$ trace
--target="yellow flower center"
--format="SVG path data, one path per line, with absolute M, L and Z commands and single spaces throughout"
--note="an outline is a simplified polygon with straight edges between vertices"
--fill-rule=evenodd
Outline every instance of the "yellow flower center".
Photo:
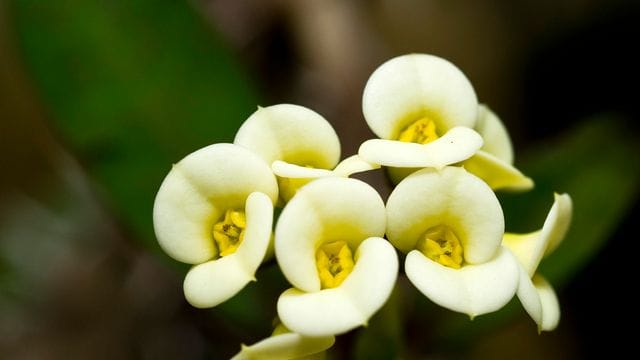
M 398 138 L 399 141 L 416 143 L 425 144 L 433 141 L 439 138 L 436 132 L 436 125 L 430 118 L 424 117 L 415 121 L 402 130 Z
M 427 230 L 422 238 L 416 243 L 416 248 L 429 258 L 445 266 L 458 269 L 462 266 L 463 260 L 463 248 L 458 238 L 450 228 L 444 225 L 438 225 Z
M 244 211 L 238 210 L 228 209 L 221 220 L 216 223 L 213 228 L 213 237 L 219 251 L 219 256 L 225 256 L 234 253 L 242 242 L 246 226 L 246 217 Z
M 321 283 L 321 289 L 334 288 L 340 285 L 352 271 L 354 266 L 354 260 L 351 250 L 345 241 L 334 241 L 323 244 L 319 247 L 316 253 L 316 263 Z

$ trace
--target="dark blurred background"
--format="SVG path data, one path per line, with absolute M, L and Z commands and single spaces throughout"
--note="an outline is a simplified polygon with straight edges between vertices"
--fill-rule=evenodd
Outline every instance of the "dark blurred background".
M 557 288 L 563 313 L 558 330 L 540 335 L 516 300 L 502 311 L 473 320 L 435 307 L 401 278 L 393 297 L 368 327 L 339 337 L 328 358 L 479 358 L 563 359 L 622 354 L 633 345 L 631 335 L 619 329 L 620 323 L 633 323 L 636 302 L 629 292 L 634 286 L 640 171 L 638 86 L 640 79 L 638 48 L 640 11 L 638 2 L 616 0 L 512 1 L 407 0 L 343 1 L 279 0 L 109 1 L 0 1 L 0 359 L 56 359 L 115 358 L 172 359 L 227 358 L 239 350 L 240 342 L 249 344 L 269 335 L 277 296 L 287 285 L 273 261 L 258 272 L 259 281 L 222 306 L 209 310 L 192 309 L 183 298 L 181 284 L 186 268 L 162 254 L 152 233 L 151 210 L 156 190 L 172 164 L 198 148 L 214 142 L 231 142 L 238 127 L 257 107 L 286 102 L 308 106 L 327 117 L 341 137 L 344 157 L 355 153 L 361 141 L 373 137 L 361 114 L 361 92 L 370 73 L 385 60 L 404 53 L 423 52 L 445 57 L 461 68 L 473 83 L 479 98 L 499 114 L 511 133 L 516 150 L 516 165 L 536 181 L 536 190 L 523 194 L 501 194 L 508 230 L 523 232 L 539 229 L 552 201 L 552 191 L 569 192 L 574 200 L 574 222 L 565 243 L 539 269 Z M 381 171 L 363 177 L 386 195 L 390 190 Z

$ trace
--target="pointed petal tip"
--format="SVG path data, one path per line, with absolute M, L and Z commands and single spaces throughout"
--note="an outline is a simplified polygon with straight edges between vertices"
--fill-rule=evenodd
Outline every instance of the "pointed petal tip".
M 533 180 L 525 175 L 517 168 L 492 154 L 483 150 L 479 150 L 470 158 L 464 161 L 463 165 L 465 169 L 484 180 L 494 191 L 509 191 L 513 192 L 526 191 L 531 189 L 535 186 Z

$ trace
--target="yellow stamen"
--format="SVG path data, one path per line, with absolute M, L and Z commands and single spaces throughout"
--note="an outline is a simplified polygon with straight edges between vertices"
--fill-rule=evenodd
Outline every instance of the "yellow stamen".
M 399 141 L 408 142 L 412 142 L 416 143 L 425 144 L 435 140 L 439 138 L 436 132 L 436 126 L 434 122 L 430 119 L 425 117 L 419 119 L 412 123 L 403 130 L 401 132 L 398 138 Z
M 222 219 L 213 226 L 213 237 L 218 248 L 220 256 L 225 256 L 235 252 L 243 240 L 246 226 L 246 217 L 244 212 L 240 210 L 236 210 L 228 209 Z
M 316 252 L 316 263 L 321 283 L 321 288 L 324 289 L 337 287 L 346 279 L 353 269 L 354 265 L 353 255 L 351 250 L 345 241 L 334 241 L 321 245 Z
M 416 248 L 429 258 L 445 266 L 458 269 L 462 266 L 463 260 L 463 248 L 458 238 L 450 228 L 444 225 L 439 225 L 429 229 L 417 243 Z

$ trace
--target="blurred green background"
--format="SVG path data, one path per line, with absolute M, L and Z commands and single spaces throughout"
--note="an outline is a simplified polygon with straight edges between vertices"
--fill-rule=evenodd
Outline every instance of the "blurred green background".
M 368 76 L 380 64 L 393 56 L 413 52 L 433 53 L 451 60 L 469 76 L 481 101 L 492 107 L 509 127 L 516 149 L 516 165 L 536 181 L 536 189 L 524 194 L 501 194 L 508 230 L 524 232 L 540 228 L 555 192 L 569 192 L 574 200 L 574 222 L 565 243 L 541 265 L 541 271 L 557 287 L 563 312 L 558 330 L 538 335 L 534 324 L 515 301 L 502 311 L 473 320 L 435 307 L 401 278 L 391 300 L 368 326 L 339 337 L 330 359 L 442 358 L 583 358 L 599 350 L 624 351 L 624 335 L 611 330 L 635 306 L 618 279 L 631 278 L 639 209 L 640 153 L 637 94 L 639 56 L 631 50 L 639 37 L 640 6 L 630 1 L 578 0 L 523 2 L 505 1 L 385 0 L 365 1 L 257 0 L 19 1 L 0 1 L 0 357 L 14 359 L 136 358 L 151 359 L 227 358 L 238 350 L 241 342 L 249 344 L 269 335 L 277 296 L 287 285 L 273 262 L 258 272 L 259 281 L 222 306 L 209 310 L 195 310 L 183 299 L 181 284 L 186 268 L 161 253 L 153 235 L 151 212 L 154 195 L 171 165 L 198 148 L 216 142 L 230 142 L 239 125 L 258 107 L 287 102 L 308 106 L 327 117 L 341 137 L 344 157 L 354 153 L 361 141 L 373 137 L 361 114 L 361 93 Z M 362 176 L 386 197 L 390 190 L 381 171 Z

